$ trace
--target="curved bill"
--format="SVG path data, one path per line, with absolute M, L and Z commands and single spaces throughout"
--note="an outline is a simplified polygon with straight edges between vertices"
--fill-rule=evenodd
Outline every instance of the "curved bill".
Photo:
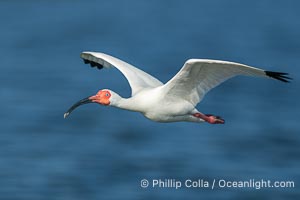
M 81 105 L 89 103 L 95 103 L 91 101 L 93 100 L 90 100 L 90 97 L 86 97 L 88 98 L 85 98 L 79 101 L 73 105 L 68 109 L 66 113 L 64 113 L 64 118 L 68 117 L 71 112 L 75 109 Z

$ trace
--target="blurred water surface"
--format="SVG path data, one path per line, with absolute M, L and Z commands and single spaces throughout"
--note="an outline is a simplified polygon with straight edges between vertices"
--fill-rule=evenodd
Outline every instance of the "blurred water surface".
M 1 110 L 0 165 L 0 199 L 7 199 L 163 199 L 167 198 L 178 199 L 186 198 L 191 199 L 295 199 L 299 198 L 300 168 L 299 88 L 300 22 L 299 1 L 240 1 L 236 0 L 188 1 L 68 1 L 0 1 L 0 20 L 1 24 L 0 39 L 1 68 L 0 79 Z M 210 92 L 197 108 L 203 112 L 221 115 L 227 120 L 225 125 L 182 123 L 161 124 L 149 121 L 140 114 L 96 105 L 87 105 L 77 109 L 67 120 L 63 119 L 63 114 L 75 101 L 92 94 L 103 88 L 110 88 L 125 97 L 130 96 L 130 89 L 124 77 L 116 70 L 95 70 L 82 63 L 79 53 L 86 50 L 103 52 L 119 57 L 166 82 L 177 72 L 188 58 L 208 58 L 235 61 L 275 71 L 289 72 L 294 80 L 289 84 L 258 78 L 240 77 L 230 80 Z M 157 188 L 144 189 L 139 186 L 142 178 L 153 179 L 173 178 L 178 180 L 193 179 L 203 179 L 210 180 L 224 178 L 231 180 L 265 179 L 295 181 L 296 188 L 266 188 L 262 189 L 226 188 L 213 190 L 202 188 L 187 189 Z

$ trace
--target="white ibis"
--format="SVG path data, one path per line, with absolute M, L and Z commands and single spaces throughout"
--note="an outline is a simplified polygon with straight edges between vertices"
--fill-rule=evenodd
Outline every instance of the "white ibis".
M 123 98 L 116 93 L 108 89 L 99 90 L 96 95 L 85 98 L 74 104 L 64 115 L 64 119 L 76 108 L 81 105 L 89 103 L 96 103 L 107 106 L 113 106 L 124 109 L 141 113 L 148 119 L 159 122 L 176 122 L 180 121 L 197 122 L 207 122 L 213 124 L 222 124 L 226 121 L 219 116 L 215 116 L 210 114 L 204 114 L 198 111 L 195 107 L 203 98 L 206 93 L 210 90 L 228 79 L 238 75 L 242 75 L 264 77 L 270 77 L 288 83 L 290 78 L 287 73 L 267 71 L 242 64 L 226 61 L 202 59 L 191 59 L 187 60 L 179 72 L 165 84 L 147 73 L 115 57 L 103 53 L 93 52 L 82 52 L 81 57 L 85 63 L 90 65 L 99 69 L 106 68 L 115 67 L 122 72 L 127 79 L 131 87 L 132 93 L 130 98 Z

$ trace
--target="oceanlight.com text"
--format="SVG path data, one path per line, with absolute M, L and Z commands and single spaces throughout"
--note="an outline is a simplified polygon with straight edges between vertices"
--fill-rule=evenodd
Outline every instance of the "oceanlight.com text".
M 173 189 L 188 188 L 201 188 L 205 189 L 206 188 L 211 189 L 234 188 L 252 188 L 258 190 L 265 188 L 295 188 L 295 182 L 291 180 L 277 180 L 259 179 L 238 180 L 216 179 L 209 180 L 201 179 L 191 179 L 181 180 L 175 179 L 169 178 L 171 179 L 142 179 L 139 185 L 143 188 L 169 188 Z

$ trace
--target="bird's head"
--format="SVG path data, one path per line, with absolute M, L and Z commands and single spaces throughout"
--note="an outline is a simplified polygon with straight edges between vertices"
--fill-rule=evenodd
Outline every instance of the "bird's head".
M 97 92 L 97 94 L 89 97 L 88 96 L 88 101 L 90 101 L 92 103 L 96 103 L 107 106 L 111 104 L 110 100 L 112 97 L 112 93 L 111 91 L 107 89 L 104 89 Z
M 103 90 L 99 90 L 96 94 L 83 99 L 79 101 L 69 108 L 67 112 L 64 114 L 64 118 L 65 118 L 75 109 L 80 106 L 84 104 L 91 103 L 96 103 L 107 106 L 109 105 L 113 105 L 120 97 L 114 92 L 110 90 L 106 89 L 101 89 Z

